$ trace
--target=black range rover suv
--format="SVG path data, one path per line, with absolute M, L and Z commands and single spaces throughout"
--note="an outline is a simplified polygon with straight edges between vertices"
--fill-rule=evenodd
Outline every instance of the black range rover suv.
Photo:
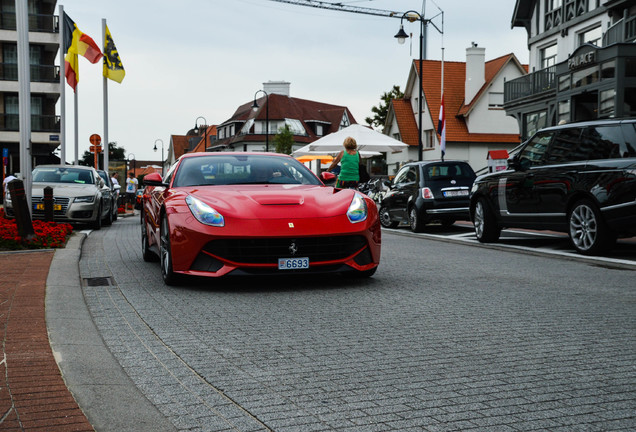
M 636 119 L 575 123 L 546 128 L 533 135 L 508 162 L 508 170 L 477 177 L 471 190 L 470 212 L 478 241 L 493 242 L 498 240 L 502 228 L 514 227 L 567 232 L 574 248 L 580 253 L 590 255 L 601 254 L 612 247 L 618 236 L 630 236 L 636 234 Z

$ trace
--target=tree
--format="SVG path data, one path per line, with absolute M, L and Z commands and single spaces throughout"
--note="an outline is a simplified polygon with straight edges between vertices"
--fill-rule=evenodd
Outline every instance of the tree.
M 125 160 L 125 149 L 118 147 L 116 142 L 110 142 L 108 146 L 109 148 L 109 161 L 118 160 Z M 78 162 L 81 165 L 90 166 L 94 166 L 94 154 L 86 150 L 81 157 Z M 99 157 L 100 167 L 104 166 L 103 165 L 103 153 L 100 153 Z
M 368 125 L 378 127 L 384 128 L 388 111 L 388 107 L 393 99 L 400 99 L 404 97 L 404 93 L 400 92 L 400 88 L 398 85 L 394 85 L 391 91 L 385 93 L 381 96 L 381 100 L 379 106 L 373 106 L 370 110 L 374 113 L 374 117 L 367 117 L 365 120 Z
M 293 144 L 294 144 L 293 134 L 288 125 L 286 125 L 282 128 L 280 128 L 278 134 L 276 134 L 273 140 L 275 146 L 275 150 L 277 153 L 288 154 L 288 155 L 292 153 Z

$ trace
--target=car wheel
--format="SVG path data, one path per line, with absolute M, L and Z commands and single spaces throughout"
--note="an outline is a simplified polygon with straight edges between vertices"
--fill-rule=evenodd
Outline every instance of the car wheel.
M 112 225 L 113 221 L 113 218 L 112 207 L 108 209 L 107 215 L 104 221 L 103 222 L 104 225 L 108 226 Z
M 113 221 L 116 221 L 118 218 L 118 209 L 116 206 L 113 213 Z
M 502 229 L 497 224 L 495 217 L 490 207 L 484 198 L 479 198 L 475 206 L 473 220 L 475 230 L 475 234 L 479 242 L 485 243 L 494 242 L 498 240 Z
M 412 206 L 409 211 L 409 222 L 411 230 L 416 233 L 422 232 L 425 224 L 421 217 L 419 215 L 416 207 Z
M 102 215 L 102 209 L 101 205 L 100 205 L 97 212 L 96 218 L 97 219 L 93 222 L 92 227 L 94 230 L 100 230 L 102 226 L 102 218 L 101 213 Z
M 172 260 L 169 225 L 166 216 L 164 216 L 161 223 L 160 238 L 160 259 L 162 278 L 167 285 L 174 285 L 177 280 L 177 276 L 173 271 L 172 264 Z
M 148 239 L 146 222 L 142 223 L 141 234 L 142 240 L 141 238 L 142 244 L 142 256 L 145 262 L 152 262 L 157 261 L 157 257 L 155 253 L 150 250 Z
M 385 206 L 382 206 L 379 211 L 379 218 L 382 226 L 386 228 L 395 228 L 398 226 L 398 222 L 394 221 L 392 221 L 388 210 Z
M 615 235 L 607 228 L 596 205 L 586 198 L 579 201 L 573 206 L 568 215 L 569 233 L 570 240 L 574 248 L 580 253 L 587 255 L 595 255 L 607 251 L 614 243 L 616 239 Z

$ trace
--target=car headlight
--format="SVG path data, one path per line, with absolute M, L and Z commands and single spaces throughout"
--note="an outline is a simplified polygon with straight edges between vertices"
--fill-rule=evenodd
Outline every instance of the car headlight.
M 200 200 L 190 195 L 188 195 L 185 200 L 194 217 L 203 224 L 213 226 L 220 227 L 224 227 L 224 217 L 217 211 Z
M 355 193 L 351 203 L 347 211 L 347 217 L 351 223 L 357 223 L 366 220 L 368 212 L 366 202 L 361 194 Z
M 74 201 L 76 203 L 90 203 L 94 202 L 95 198 L 95 196 L 83 196 L 79 197 L 76 197 Z

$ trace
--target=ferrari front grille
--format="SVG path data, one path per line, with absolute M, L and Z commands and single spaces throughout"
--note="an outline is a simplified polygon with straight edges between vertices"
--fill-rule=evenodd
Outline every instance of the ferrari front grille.
M 311 262 L 319 262 L 337 260 L 341 260 L 355 253 L 366 245 L 365 236 L 355 235 L 348 236 L 338 236 L 287 238 L 255 238 L 225 239 L 213 240 L 206 245 L 203 250 L 217 257 L 234 262 L 249 264 L 268 264 L 277 263 L 278 258 L 299 257 L 308 257 Z

